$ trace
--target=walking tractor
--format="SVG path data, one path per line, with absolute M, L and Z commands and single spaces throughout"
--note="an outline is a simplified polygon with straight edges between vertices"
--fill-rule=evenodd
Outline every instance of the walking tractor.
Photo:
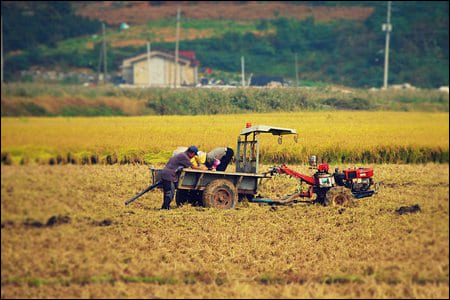
M 324 205 L 347 205 L 356 199 L 373 196 L 378 190 L 378 185 L 373 181 L 373 168 L 351 168 L 340 171 L 336 168 L 334 173 L 329 173 L 329 165 L 325 163 L 317 164 L 316 156 L 311 156 L 309 160 L 310 168 L 317 171 L 311 176 L 302 174 L 284 165 L 270 167 L 267 172 L 259 172 L 260 134 L 270 134 L 278 136 L 278 143 L 282 144 L 282 137 L 286 135 L 294 135 L 294 140 L 298 143 L 298 133 L 293 129 L 261 125 L 252 126 L 248 122 L 237 138 L 236 167 L 236 172 L 209 171 L 197 170 L 186 168 L 180 172 L 176 196 L 177 205 L 188 201 L 201 204 L 206 207 L 233 208 L 238 201 L 246 200 L 250 202 L 263 203 L 274 205 L 285 205 L 300 202 L 318 203 Z M 263 180 L 282 174 L 288 175 L 299 180 L 300 186 L 299 191 L 278 199 L 268 199 L 257 196 L 259 188 Z M 156 169 L 152 167 L 150 169 L 152 184 L 134 197 L 124 203 L 127 205 L 149 191 L 157 187 L 161 187 L 160 173 L 162 169 Z
M 325 163 L 316 166 L 316 156 L 310 158 L 310 167 L 318 170 L 313 176 L 304 175 L 284 165 L 277 167 L 272 167 L 270 174 L 285 174 L 300 180 L 300 184 L 308 184 L 307 191 L 301 191 L 280 199 L 277 203 L 288 203 L 295 202 L 297 198 L 312 198 L 315 193 L 317 198 L 313 201 L 325 205 L 331 204 L 334 205 L 346 205 L 351 202 L 353 198 L 360 198 L 369 197 L 378 191 L 378 184 L 374 183 L 373 176 L 373 169 L 369 168 L 361 168 L 347 169 L 340 172 L 337 167 L 332 175 L 329 172 L 329 165 Z M 272 203 L 274 200 L 266 200 L 262 199 L 258 202 L 263 202 Z M 371 189 L 372 186 L 376 189 Z

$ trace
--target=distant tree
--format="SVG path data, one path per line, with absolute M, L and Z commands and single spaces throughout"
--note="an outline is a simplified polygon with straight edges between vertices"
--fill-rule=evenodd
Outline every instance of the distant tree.
M 24 2 L 6 1 L 1 1 L 1 8 L 3 21 L 4 45 L 4 51 L 7 52 L 14 50 L 26 50 L 41 44 L 52 46 L 58 41 L 88 33 L 92 33 L 98 31 L 100 27 L 100 22 L 74 15 L 72 9 L 70 2 L 62 1 L 41 1 L 37 2 L 29 1 Z
M 148 1 L 151 6 L 160 6 L 164 4 L 165 4 L 166 1 Z

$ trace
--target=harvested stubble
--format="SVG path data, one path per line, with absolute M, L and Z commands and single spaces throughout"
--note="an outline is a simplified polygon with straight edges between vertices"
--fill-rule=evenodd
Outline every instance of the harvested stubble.
M 149 173 L 147 167 L 136 165 L 94 166 L 2 166 L 1 209 L 2 233 L 2 298 L 46 297 L 53 298 L 105 297 L 116 298 L 185 298 L 189 297 L 228 298 L 446 298 L 449 291 L 449 167 L 444 164 L 413 165 L 374 165 L 376 179 L 383 183 L 379 195 L 359 200 L 356 207 L 342 209 L 331 207 L 297 205 L 277 208 L 256 204 L 240 205 L 236 210 L 217 210 L 187 206 L 170 211 L 158 211 L 162 201 L 161 191 L 152 191 L 127 207 L 122 203 L 149 183 Z M 262 185 L 262 194 L 271 197 L 288 194 L 296 188 L 296 180 L 278 176 Z M 71 221 L 57 226 L 36 228 L 20 225 L 28 218 L 42 222 L 55 215 L 68 216 Z M 395 212 L 400 206 L 420 204 L 421 212 L 400 215 Z M 291 166 L 301 172 L 310 173 L 305 166 Z M 98 226 L 103 220 L 110 220 L 109 226 Z

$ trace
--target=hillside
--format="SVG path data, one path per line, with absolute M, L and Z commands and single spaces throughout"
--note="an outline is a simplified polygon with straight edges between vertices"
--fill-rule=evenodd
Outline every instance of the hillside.
M 109 1 L 73 2 L 63 11 L 55 9 L 51 18 L 45 18 L 45 12 L 56 5 L 52 2 L 29 3 L 25 5 L 10 1 L 1 3 L 4 23 L 5 75 L 7 81 L 36 81 L 35 75 L 23 75 L 32 67 L 63 71 L 79 68 L 91 70 L 92 75 L 97 71 L 102 40 L 100 21 L 106 22 L 106 39 L 108 46 L 108 68 L 114 76 L 119 76 L 120 66 L 123 59 L 145 52 L 147 40 L 152 43 L 152 50 L 173 51 L 175 42 L 175 18 L 177 6 L 181 8 L 180 50 L 195 51 L 202 70 L 208 68 L 214 69 L 214 76 L 220 76 L 224 79 L 235 78 L 240 72 L 240 57 L 245 56 L 247 74 L 281 76 L 295 85 L 295 58 L 297 54 L 300 84 L 332 83 L 355 87 L 380 87 L 383 79 L 385 35 L 380 26 L 386 22 L 386 3 L 366 1 L 328 1 L 264 2 L 180 2 L 151 1 L 145 2 L 128 1 L 113 2 Z M 406 82 L 418 87 L 433 88 L 449 84 L 448 2 L 426 1 L 400 1 L 393 3 L 392 14 L 393 31 L 391 35 L 389 84 Z M 68 30 L 66 19 L 77 25 L 76 37 Z M 128 30 L 120 30 L 119 25 L 125 22 L 131 26 Z M 33 30 L 23 26 L 23 22 L 34 23 Z M 69 83 L 83 83 L 83 79 L 68 79 Z
M 192 19 L 215 20 L 221 19 L 247 21 L 252 21 L 264 19 L 274 19 L 280 17 L 284 17 L 302 20 L 311 17 L 318 21 L 330 21 L 340 19 L 360 21 L 364 20 L 373 13 L 374 7 L 358 7 L 360 6 L 349 7 L 295 5 L 284 2 L 278 2 L 238 1 L 234 2 L 224 1 L 197 1 L 193 3 L 188 1 L 178 1 L 174 2 L 164 1 L 149 1 L 145 2 L 135 1 L 124 1 L 118 2 L 106 1 L 98 2 L 93 1 L 77 6 L 77 14 L 88 18 L 101 20 L 111 25 L 116 25 L 125 22 L 132 24 L 145 24 L 150 21 L 176 17 L 177 6 L 182 12 L 183 18 Z M 153 4 L 150 2 L 158 2 Z

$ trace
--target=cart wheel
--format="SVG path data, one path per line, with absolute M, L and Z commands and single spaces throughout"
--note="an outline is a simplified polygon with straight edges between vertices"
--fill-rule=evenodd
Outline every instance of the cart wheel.
M 203 205 L 202 201 L 201 194 L 199 191 L 195 190 L 180 190 L 182 189 L 176 191 L 176 202 L 177 206 L 181 206 L 187 203 L 189 203 L 195 206 Z
M 185 203 L 188 202 L 188 191 L 186 190 L 178 190 L 177 188 L 176 195 L 176 202 L 177 206 L 181 206 Z
M 219 179 L 211 182 L 207 185 L 203 193 L 202 201 L 205 207 L 213 207 L 217 208 L 230 209 L 234 207 L 237 201 L 238 195 L 237 191 L 234 185 L 230 181 L 223 179 Z
M 350 190 L 342 186 L 338 186 L 330 189 L 326 194 L 326 203 L 335 206 L 353 206 L 355 203 L 353 197 L 353 196 Z

